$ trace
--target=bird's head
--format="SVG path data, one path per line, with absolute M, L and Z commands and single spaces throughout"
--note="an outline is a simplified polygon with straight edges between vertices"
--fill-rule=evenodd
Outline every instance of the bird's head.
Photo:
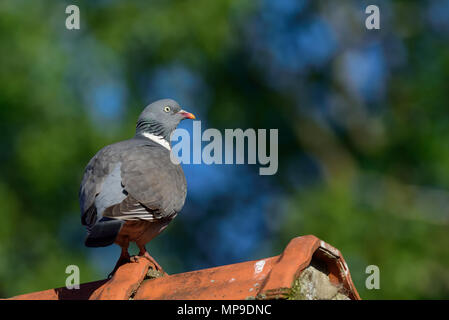
M 195 119 L 194 115 L 182 109 L 177 102 L 171 99 L 163 99 L 154 102 L 147 106 L 139 116 L 136 127 L 136 135 L 147 133 L 163 137 L 165 140 L 170 141 L 170 137 L 173 132 L 182 119 Z

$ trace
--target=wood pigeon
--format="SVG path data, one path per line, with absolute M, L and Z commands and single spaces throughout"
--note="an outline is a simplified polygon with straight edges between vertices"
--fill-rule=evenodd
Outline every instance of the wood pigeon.
M 163 270 L 146 251 L 145 245 L 164 230 L 182 208 L 185 201 L 187 188 L 184 174 L 180 165 L 172 162 L 170 156 L 171 151 L 170 136 L 182 119 L 195 119 L 194 115 L 181 109 L 178 103 L 171 99 L 162 99 L 148 105 L 139 116 L 136 127 L 136 132 L 133 138 L 104 147 L 90 160 L 85 170 L 79 192 L 82 224 L 87 227 L 87 236 L 84 244 L 88 247 L 101 247 L 117 243 L 122 249 L 121 255 L 111 275 L 123 264 L 131 260 L 136 261 L 137 257 L 130 257 L 128 250 L 129 242 L 135 242 L 139 249 L 139 254 L 152 262 L 156 270 Z

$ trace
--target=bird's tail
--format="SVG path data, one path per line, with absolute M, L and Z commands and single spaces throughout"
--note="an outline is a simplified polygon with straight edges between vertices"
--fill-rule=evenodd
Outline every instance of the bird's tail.
M 85 241 L 85 245 L 88 247 L 102 247 L 107 246 L 113 244 L 115 240 L 121 229 L 124 222 L 123 220 L 119 220 L 107 218 L 103 217 L 103 218 L 92 226 Z

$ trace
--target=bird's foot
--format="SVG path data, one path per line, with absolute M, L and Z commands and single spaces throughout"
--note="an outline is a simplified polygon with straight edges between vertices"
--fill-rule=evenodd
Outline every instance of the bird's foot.
M 130 257 L 130 262 L 132 263 L 136 263 L 140 260 L 138 259 L 145 259 L 147 260 L 151 263 L 149 267 L 150 272 L 152 270 L 156 272 L 158 274 L 166 274 L 165 272 L 160 265 L 156 262 L 154 258 L 149 255 L 147 251 L 146 253 L 133 256 Z
M 158 264 L 154 258 L 146 251 L 142 254 L 139 254 L 139 256 L 144 258 L 151 262 L 150 268 L 161 273 L 166 274 L 162 267 Z

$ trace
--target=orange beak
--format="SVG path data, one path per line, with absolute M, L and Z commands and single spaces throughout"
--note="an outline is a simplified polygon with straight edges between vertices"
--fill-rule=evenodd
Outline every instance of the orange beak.
M 191 113 L 187 112 L 183 110 L 181 110 L 177 113 L 180 114 L 185 118 L 183 119 L 196 119 L 196 117 Z

